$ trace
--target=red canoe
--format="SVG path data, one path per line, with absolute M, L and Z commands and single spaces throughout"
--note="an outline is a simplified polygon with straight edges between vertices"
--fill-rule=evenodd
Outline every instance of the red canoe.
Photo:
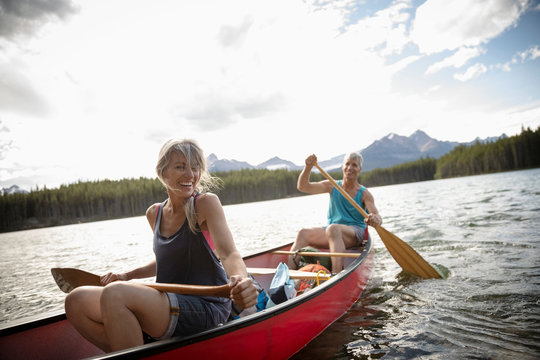
M 55 314 L 14 324 L 8 324 L 0 329 L 0 357 L 5 360 L 10 359 L 78 359 L 92 357 L 106 359 L 169 359 L 173 358 L 192 359 L 199 357 L 221 359 L 288 359 L 301 349 L 347 311 L 360 296 L 366 285 L 373 268 L 373 251 L 371 238 L 358 258 L 344 258 L 345 270 L 310 291 L 270 308 L 189 337 L 160 341 L 118 352 L 106 354 L 82 338 L 66 319 L 63 313 Z M 248 267 L 265 268 L 275 268 L 281 262 L 286 262 L 286 255 L 273 254 L 273 250 L 288 250 L 291 244 L 243 258 Z M 260 275 L 254 277 L 267 291 L 273 275 Z

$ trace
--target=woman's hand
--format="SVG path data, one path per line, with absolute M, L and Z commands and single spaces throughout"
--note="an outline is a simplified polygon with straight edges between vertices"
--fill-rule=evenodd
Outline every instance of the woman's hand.
M 257 302 L 258 292 L 256 288 L 251 279 L 247 277 L 243 278 L 238 275 L 233 275 L 230 279 L 230 286 L 232 287 L 230 295 L 231 300 L 235 302 L 239 307 L 244 308 L 248 308 L 254 306 Z
M 101 276 L 100 277 L 100 281 L 103 286 L 105 286 L 110 283 L 116 281 L 127 281 L 128 279 L 126 274 L 125 273 L 121 274 L 117 274 L 110 272 L 106 274 Z

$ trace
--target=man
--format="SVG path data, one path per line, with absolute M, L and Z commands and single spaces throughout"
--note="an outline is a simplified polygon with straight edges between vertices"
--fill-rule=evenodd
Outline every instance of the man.
M 346 155 L 342 164 L 343 179 L 337 182 L 350 196 L 368 212 L 368 219 L 364 218 L 349 202 L 328 180 L 313 182 L 309 181 L 311 171 L 317 160 L 316 155 L 310 155 L 305 161 L 305 167 L 300 174 L 297 186 L 298 190 L 308 194 L 330 193 L 330 200 L 328 214 L 328 225 L 324 227 L 304 228 L 299 231 L 291 250 L 295 251 L 307 246 L 311 246 L 319 248 L 329 248 L 330 252 L 343 252 L 348 248 L 361 245 L 366 235 L 367 224 L 376 227 L 382 224 L 382 218 L 379 214 L 372 195 L 365 187 L 358 182 L 358 177 L 362 169 L 363 158 L 360 154 L 352 152 Z M 343 269 L 343 259 L 339 257 L 332 257 L 332 272 L 337 273 Z M 296 268 L 294 257 L 290 256 L 287 263 L 291 269 Z

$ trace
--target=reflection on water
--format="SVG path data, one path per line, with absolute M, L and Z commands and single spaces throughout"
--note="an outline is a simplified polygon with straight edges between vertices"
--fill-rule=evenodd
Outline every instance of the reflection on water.
M 540 357 L 540 254 L 539 250 L 540 218 L 540 170 L 525 171 L 371 188 L 384 219 L 384 227 L 408 243 L 431 263 L 440 265 L 449 270 L 450 276 L 445 280 L 421 280 L 404 273 L 386 250 L 375 231 L 370 232 L 375 240 L 375 269 L 363 297 L 345 315 L 296 355 L 294 359 L 460 358 L 535 359 Z M 110 270 L 126 270 L 145 263 L 152 257 L 150 228 L 144 217 L 0 234 L 0 248 L 3 258 L 0 275 L 1 297 L 0 322 L 62 308 L 64 294 L 57 289 L 48 270 L 53 266 L 76 267 L 98 273 Z M 327 194 L 225 207 L 226 214 L 240 251 L 244 255 L 293 240 L 300 227 L 323 225 L 326 220 Z

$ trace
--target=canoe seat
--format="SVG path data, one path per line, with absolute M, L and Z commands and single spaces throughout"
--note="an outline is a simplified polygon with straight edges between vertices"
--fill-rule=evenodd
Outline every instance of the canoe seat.
M 295 279 L 302 279 L 317 280 L 317 273 L 305 271 L 295 270 L 289 270 L 289 274 L 290 278 Z M 251 268 L 247 268 L 248 273 L 252 275 L 271 275 L 275 274 L 276 270 L 275 268 L 255 268 L 249 267 Z M 331 275 L 329 274 L 319 274 L 319 280 L 326 280 L 330 279 Z

